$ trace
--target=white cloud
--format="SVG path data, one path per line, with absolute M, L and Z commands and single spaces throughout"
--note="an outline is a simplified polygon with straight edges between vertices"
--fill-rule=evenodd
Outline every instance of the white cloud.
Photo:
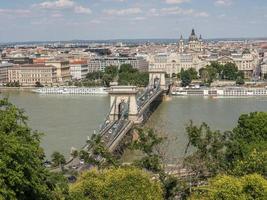
M 71 10 L 76 13 L 81 14 L 91 14 L 91 12 L 92 12 L 90 8 L 84 7 L 76 2 L 72 0 L 56 0 L 54 1 L 45 1 L 39 4 L 34 4 L 33 6 L 38 8 L 50 10 L 62 10 L 67 9 Z
M 82 6 L 77 6 L 74 8 L 74 12 L 80 14 L 91 14 L 92 12 L 90 8 L 86 8 Z
M 104 14 L 111 15 L 120 16 L 129 15 L 133 15 L 141 13 L 143 11 L 139 8 L 129 8 L 127 9 L 108 9 L 103 11 Z
M 215 3 L 215 5 L 222 6 L 228 6 L 232 5 L 233 1 L 231 0 L 216 0 Z
M 31 13 L 30 10 L 20 9 L 0 9 L 0 15 L 13 15 L 26 16 L 30 14 Z
M 179 4 L 183 3 L 190 2 L 190 0 L 166 0 L 164 1 L 168 4 Z
M 157 16 L 172 15 L 183 15 L 187 16 L 202 17 L 208 17 L 209 15 L 208 13 L 204 12 L 200 12 L 193 9 L 183 9 L 179 7 L 171 7 L 167 8 L 163 8 L 159 9 L 153 8 L 149 10 L 149 14 L 153 16 Z
M 55 1 L 46 1 L 39 4 L 39 5 L 41 8 L 50 9 L 64 9 L 73 7 L 76 4 L 71 0 L 59 0 Z

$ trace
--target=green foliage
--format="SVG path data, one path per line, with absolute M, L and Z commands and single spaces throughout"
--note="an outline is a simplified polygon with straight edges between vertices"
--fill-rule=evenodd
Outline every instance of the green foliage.
M 44 87 L 39 81 L 35 83 L 35 87 Z
M 238 121 L 238 125 L 234 128 L 231 134 L 231 139 L 228 144 L 228 147 L 226 156 L 228 162 L 232 163 L 238 160 L 242 160 L 249 156 L 254 149 L 258 151 L 263 151 L 267 150 L 267 112 L 253 112 L 255 113 L 245 114 L 241 115 Z
M 131 199 L 140 200 L 158 200 L 163 199 L 163 193 L 160 185 L 157 181 L 153 181 L 151 177 L 146 173 L 142 170 L 131 167 L 132 168 L 124 168 L 112 169 L 100 171 L 95 170 L 86 172 L 80 176 L 78 180 L 75 184 L 71 185 L 70 192 L 71 190 L 71 196 L 73 200 L 104 200 L 108 199 L 119 200 Z
M 217 76 L 217 72 L 216 68 L 211 65 L 209 65 L 204 68 L 202 68 L 199 70 L 200 76 L 203 82 L 209 85 L 214 81 L 214 78 L 215 80 Z
M 62 153 L 57 152 L 53 152 L 51 156 L 53 164 L 55 167 L 60 166 L 66 163 L 66 161 L 64 155 L 60 154 Z
M 181 85 L 183 87 L 185 87 L 191 84 L 192 80 L 192 77 L 189 70 L 185 70 L 182 68 L 180 73 Z
M 60 190 L 62 185 L 55 181 L 52 181 L 51 176 L 52 176 L 45 168 L 43 164 L 44 153 L 40 146 L 40 134 L 31 130 L 26 123 L 27 119 L 22 110 L 9 103 L 7 99 L 0 100 L 0 174 L 0 199 L 7 199 L 13 200 L 17 199 L 24 200 L 47 200 L 54 199 L 56 193 Z
M 97 72 L 92 72 L 87 74 L 86 77 L 86 79 L 91 80 L 98 80 L 103 78 L 104 73 L 101 71 L 95 71 Z
M 6 83 L 6 87 L 20 87 L 20 85 L 19 81 L 13 81 L 15 82 L 10 82 Z
M 230 173 L 231 173 L 238 176 L 242 176 L 247 174 L 251 174 L 256 172 L 264 176 L 265 177 L 267 177 L 267 151 L 260 152 L 255 149 L 254 149 L 245 159 L 236 161 L 234 164 L 234 166 Z
M 218 176 L 210 180 L 208 185 L 203 187 L 195 188 L 195 191 L 190 198 L 191 200 L 195 200 L 199 199 L 204 200 L 256 200 L 263 200 L 267 199 L 267 180 L 260 176 L 261 175 L 253 174 L 252 175 L 248 175 L 241 178 L 237 178 L 229 176 L 224 175 Z
M 149 75 L 147 72 L 140 72 L 136 69 L 135 69 L 129 64 L 123 64 L 120 66 L 119 75 L 119 79 L 118 81 L 119 85 L 129 85 L 144 86 L 148 85 Z
M 87 163 L 92 164 L 98 167 L 99 168 L 104 168 L 112 166 L 118 166 L 118 162 L 116 158 L 112 155 L 106 147 L 102 140 L 100 135 L 98 134 L 93 134 L 90 140 L 87 141 L 88 145 L 88 150 L 90 150 L 91 153 L 89 155 L 88 151 L 84 151 L 85 150 L 80 151 L 80 158 L 85 160 L 84 161 Z
M 221 64 L 217 62 L 211 62 L 211 64 L 206 66 L 205 68 L 201 68 L 199 71 L 200 76 L 203 82 L 208 84 L 210 85 L 215 79 L 224 80 L 235 80 L 238 82 L 236 83 L 240 85 L 244 84 L 244 74 L 241 72 L 239 72 L 237 67 L 236 64 L 232 63 L 227 63 L 224 65 Z
M 113 80 L 113 76 L 110 74 L 104 74 L 104 75 L 102 79 L 103 85 L 109 87 L 110 86 L 110 82 L 114 81 Z
M 263 79 L 266 80 L 267 80 L 267 74 L 266 72 L 263 76 Z
M 198 73 L 195 68 L 189 68 L 188 71 L 190 75 L 192 80 L 198 79 Z
M 244 85 L 245 83 L 244 79 L 240 77 L 239 76 L 236 80 L 236 84 L 239 85 Z
M 232 63 L 226 63 L 223 68 L 222 77 L 222 79 L 229 80 L 236 80 L 239 74 L 238 72 L 238 68 L 237 68 L 236 64 Z
M 107 74 L 111 76 L 113 80 L 113 78 L 118 74 L 118 67 L 116 66 L 109 66 L 105 68 L 105 70 L 104 74 Z
M 186 128 L 186 131 L 188 135 L 189 140 L 188 147 L 191 145 L 196 148 L 196 151 L 185 159 L 185 164 L 199 174 L 204 176 L 217 174 L 218 172 L 222 170 L 222 162 L 224 158 L 224 153 L 227 137 L 227 136 L 219 131 L 212 131 L 206 123 L 202 123 L 199 127 L 194 125 L 191 120 L 190 123 Z M 186 150 L 187 153 L 187 148 Z
M 257 173 L 266 176 L 266 162 L 267 140 L 267 113 L 261 112 L 254 112 L 256 113 L 245 114 L 240 116 L 237 126 L 231 131 L 222 132 L 218 131 L 212 131 L 207 124 L 204 123 L 199 126 L 195 126 L 191 122 L 186 128 L 189 140 L 188 147 L 192 146 L 196 149 L 194 153 L 188 156 L 185 160 L 186 166 L 195 171 L 198 175 L 202 175 L 204 178 L 208 176 L 213 176 L 221 172 L 240 176 L 241 175 L 245 175 L 251 173 Z
M 162 172 L 163 168 L 162 157 L 157 153 L 156 148 L 157 146 L 162 143 L 163 139 L 163 138 L 157 136 L 153 129 L 147 128 L 135 128 L 134 130 L 138 135 L 138 139 L 133 142 L 131 147 L 132 149 L 141 151 L 144 155 L 140 160 L 135 161 L 135 164 L 140 167 L 144 168 L 155 173 Z

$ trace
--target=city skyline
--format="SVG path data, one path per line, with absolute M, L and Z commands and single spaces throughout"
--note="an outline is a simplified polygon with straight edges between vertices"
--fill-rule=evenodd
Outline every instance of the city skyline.
M 1 0 L 0 9 L 0 42 L 48 41 L 67 40 L 101 40 L 124 39 L 165 38 L 179 38 L 181 33 L 186 39 L 192 28 L 196 29 L 198 35 L 202 34 L 204 38 L 223 38 L 256 37 L 267 37 L 267 30 L 264 28 L 267 24 L 267 2 L 262 0 L 251 1 L 247 0 L 204 0 L 200 2 L 196 0 L 152 0 L 148 1 L 138 0 L 79 0 L 75 1 L 71 0 L 28 0 L 23 2 L 16 0 L 11 2 Z

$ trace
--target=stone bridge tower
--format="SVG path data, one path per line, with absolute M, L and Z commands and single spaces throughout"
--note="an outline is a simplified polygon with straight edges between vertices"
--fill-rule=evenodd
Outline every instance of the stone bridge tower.
M 152 70 L 149 70 L 149 84 L 150 86 L 154 86 L 156 82 L 156 81 L 160 81 L 160 87 L 162 90 L 166 90 L 166 85 L 167 87 L 165 76 L 166 72 L 165 71 L 153 69 L 154 70 L 150 69 Z
M 111 121 L 118 120 L 120 117 L 122 113 L 121 113 L 125 106 L 128 106 L 129 110 L 128 111 L 128 120 L 133 121 L 137 124 L 139 120 L 138 113 L 137 99 L 136 96 L 138 92 L 137 87 L 135 86 L 114 86 L 109 89 L 110 98 L 110 105 L 111 109 L 109 117 Z

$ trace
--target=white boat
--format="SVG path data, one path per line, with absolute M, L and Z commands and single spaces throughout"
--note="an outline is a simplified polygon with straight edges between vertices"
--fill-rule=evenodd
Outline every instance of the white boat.
M 257 96 L 267 96 L 267 88 L 256 88 L 236 87 L 227 87 L 225 88 L 205 88 L 201 89 L 189 88 L 179 88 L 173 91 L 172 94 L 172 95 L 179 96 L 203 96 L 222 97 L 238 97 Z
M 92 88 L 82 87 L 42 87 L 44 88 L 40 88 L 32 90 L 33 92 L 41 94 L 88 94 L 103 95 L 108 95 L 107 88 L 103 87 L 96 87 Z

